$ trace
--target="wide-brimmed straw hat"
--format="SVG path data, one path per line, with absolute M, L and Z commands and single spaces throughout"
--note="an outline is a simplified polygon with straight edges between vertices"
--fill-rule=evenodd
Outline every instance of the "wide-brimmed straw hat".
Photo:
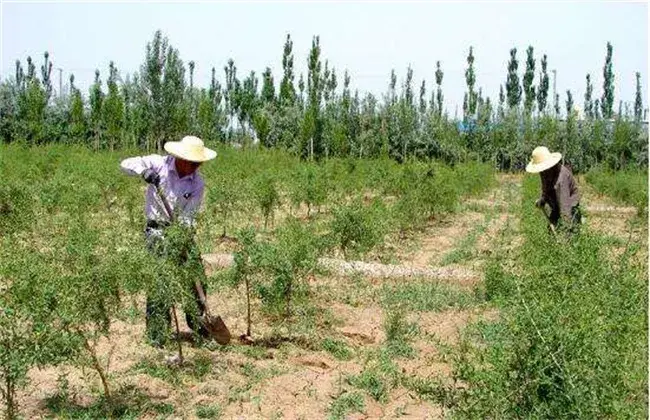
M 217 154 L 215 151 L 205 147 L 203 142 L 200 138 L 193 136 L 186 136 L 179 142 L 170 141 L 165 143 L 164 148 L 170 155 L 177 157 L 181 159 L 193 162 L 204 162 L 215 158 Z
M 557 164 L 562 158 L 562 154 L 557 152 L 551 153 L 547 147 L 541 146 L 534 149 L 531 156 L 531 160 L 526 167 L 526 171 L 530 173 L 539 173 L 551 168 Z

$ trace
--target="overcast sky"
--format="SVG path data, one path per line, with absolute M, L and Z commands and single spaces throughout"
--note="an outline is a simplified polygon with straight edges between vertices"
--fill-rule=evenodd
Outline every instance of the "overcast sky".
M 224 79 L 223 68 L 229 58 L 233 57 L 240 77 L 254 70 L 258 75 L 269 65 L 278 84 L 281 77 L 282 48 L 287 32 L 293 39 L 297 82 L 299 73 L 306 72 L 307 55 L 313 35 L 320 35 L 322 55 L 341 76 L 346 68 L 352 76 L 352 88 L 381 95 L 387 90 L 391 68 L 396 69 L 400 84 L 410 63 L 413 69 L 416 93 L 423 78 L 427 82 L 427 98 L 434 83 L 435 62 L 440 59 L 445 74 L 443 84 L 446 106 L 453 117 L 457 104 L 462 112 L 462 100 L 465 87 L 464 72 L 469 45 L 474 47 L 477 85 L 496 102 L 500 85 L 505 82 L 509 49 L 517 47 L 521 76 L 525 65 L 525 48 L 534 46 L 538 72 L 541 55 L 548 54 L 549 70 L 557 69 L 557 89 L 563 103 L 569 88 L 577 104 L 582 105 L 586 73 L 591 73 L 596 97 L 602 95 L 602 74 L 607 40 L 614 45 L 615 110 L 620 99 L 633 102 L 635 89 L 635 72 L 641 72 L 645 108 L 648 71 L 648 7 L 646 3 L 556 2 L 373 3 L 241 2 L 164 3 L 151 1 L 132 4 L 109 2 L 87 4 L 63 2 L 25 3 L 2 1 L 0 68 L 1 77 L 13 76 L 16 58 L 24 61 L 30 54 L 40 67 L 43 51 L 48 50 L 56 68 L 62 68 L 64 81 L 74 72 L 77 84 L 85 94 L 97 67 L 105 82 L 109 61 L 113 60 L 123 76 L 138 70 L 144 58 L 145 46 L 160 28 L 185 61 L 196 61 L 196 85 L 208 86 L 212 66 L 217 68 L 220 81 Z M 55 69 L 55 89 L 58 85 L 58 73 Z

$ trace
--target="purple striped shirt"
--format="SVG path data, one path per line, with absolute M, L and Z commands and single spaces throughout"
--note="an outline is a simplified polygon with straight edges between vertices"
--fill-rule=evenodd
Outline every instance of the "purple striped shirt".
M 175 167 L 175 158 L 171 156 L 154 155 L 133 157 L 123 160 L 120 165 L 122 171 L 127 174 L 141 176 L 146 169 L 154 169 L 160 176 L 160 186 L 169 204 L 180 222 L 187 224 L 192 224 L 202 202 L 204 191 L 204 181 L 196 171 L 190 175 L 180 178 Z M 148 219 L 160 222 L 168 222 L 169 218 L 163 204 L 157 195 L 154 185 L 148 185 L 146 192 L 145 214 Z

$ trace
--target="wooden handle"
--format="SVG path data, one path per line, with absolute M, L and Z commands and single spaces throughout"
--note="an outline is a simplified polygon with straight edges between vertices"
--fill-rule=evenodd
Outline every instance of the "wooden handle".
M 195 279 L 194 283 L 198 296 L 199 294 L 199 299 L 204 306 L 205 310 L 205 314 L 209 316 L 207 301 L 203 288 L 201 284 L 198 279 Z
M 166 199 L 160 186 L 155 186 L 156 190 L 156 191 L 165 209 L 170 220 L 170 222 L 173 222 L 173 211 L 171 207 Z

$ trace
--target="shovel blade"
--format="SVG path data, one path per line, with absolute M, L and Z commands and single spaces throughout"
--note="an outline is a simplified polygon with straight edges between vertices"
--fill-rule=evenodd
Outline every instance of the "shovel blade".
M 209 335 L 217 341 L 220 345 L 225 345 L 229 343 L 231 339 L 231 335 L 230 332 L 220 316 L 204 315 L 201 320 L 204 328 L 208 331 Z

